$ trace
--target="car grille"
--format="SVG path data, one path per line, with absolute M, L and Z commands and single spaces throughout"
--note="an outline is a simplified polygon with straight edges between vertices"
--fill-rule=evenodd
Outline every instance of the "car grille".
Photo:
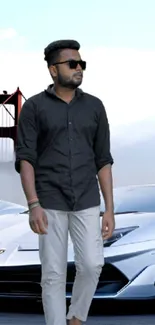
M 95 297 L 103 296 L 114 295 L 120 290 L 128 283 L 128 279 L 116 268 L 113 265 L 106 263 L 102 269 L 102 273 L 101 273 L 98 285 L 95 293 Z M 70 295 L 72 288 L 75 275 L 75 267 L 74 263 L 68 263 L 68 269 L 67 282 L 66 291 L 67 295 Z
M 20 297 L 40 299 L 41 297 L 41 288 L 40 284 L 41 274 L 41 269 L 40 265 L 35 266 L 31 265 L 32 266 L 18 266 L 4 267 L 0 267 L 0 296 L 3 297 L 7 296 L 8 297 Z M 94 298 L 102 296 L 114 295 L 128 283 L 128 279 L 116 268 L 110 264 L 105 264 L 102 271 L 97 288 Z M 70 262 L 68 265 L 67 273 L 66 296 L 68 298 L 71 296 L 73 284 L 76 272 L 74 263 Z
M 12 297 L 10 296 L 22 297 L 35 298 L 40 296 L 41 294 L 40 280 L 41 276 L 41 269 L 40 265 L 34 265 L 36 266 L 30 265 L 26 266 L 18 266 L 4 267 L 0 267 L 0 296 L 5 296 Z

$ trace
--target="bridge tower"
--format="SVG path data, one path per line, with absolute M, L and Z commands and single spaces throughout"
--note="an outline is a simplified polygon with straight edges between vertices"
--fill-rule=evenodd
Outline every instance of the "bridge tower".
M 8 94 L 7 91 L 4 90 L 2 94 L 0 94 L 0 138 L 9 138 L 13 140 L 14 144 L 14 151 L 16 146 L 17 128 L 18 120 L 19 116 L 22 106 L 22 98 L 26 99 L 25 98 L 19 88 L 12 94 Z

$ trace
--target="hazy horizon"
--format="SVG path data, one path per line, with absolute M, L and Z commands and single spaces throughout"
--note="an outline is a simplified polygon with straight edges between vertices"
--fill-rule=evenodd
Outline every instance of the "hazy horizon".
M 80 54 L 82 59 L 87 61 L 87 67 L 81 88 L 85 91 L 100 98 L 106 108 L 111 130 L 111 145 L 114 162 L 113 170 L 114 186 L 120 186 L 155 182 L 154 164 L 155 160 L 154 146 L 155 140 L 155 104 L 154 87 L 155 65 L 155 40 L 154 36 L 155 24 L 154 14 L 155 10 L 155 0 L 146 1 L 136 0 L 125 1 L 121 0 L 113 0 L 83 1 L 79 2 L 75 12 L 72 1 L 68 0 L 67 4 L 63 1 L 53 2 L 49 0 L 41 1 L 31 1 L 31 8 L 26 1 L 21 4 L 19 0 L 10 1 L 2 1 L 1 8 L 2 12 L 7 12 L 7 15 L 1 15 L 0 38 L 0 73 L 1 77 L 0 88 L 0 93 L 4 90 L 11 94 L 19 87 L 26 98 L 30 97 L 46 88 L 52 81 L 44 57 L 44 48 L 50 43 L 59 39 L 76 39 L 80 44 Z M 0 165 L 0 198 L 7 199 L 19 203 L 25 202 L 19 176 L 14 169 L 13 163 Z M 8 145 L 6 153 L 4 142 L 0 141 L 0 160 L 12 160 L 12 143 Z M 3 109 L 0 112 L 0 125 L 13 123 L 13 121 Z M 57 14 L 53 15 L 51 20 L 51 12 L 59 12 L 59 25 Z M 75 16 L 80 17 L 79 24 L 75 23 Z M 51 26 L 58 26 L 56 28 L 51 30 Z M 27 25 L 27 16 L 29 21 Z
M 144 121 L 143 121 L 126 126 L 125 125 L 120 128 L 117 133 L 112 130 L 111 141 L 111 150 L 114 160 L 113 171 L 114 187 L 133 185 L 139 185 L 146 184 L 155 183 L 155 173 L 154 169 L 155 155 L 155 150 L 153 150 L 155 141 L 155 131 L 153 128 L 153 124 L 151 119 L 150 121 L 150 125 Z M 11 145 L 6 146 L 9 148 L 8 152 L 3 154 L 5 161 L 2 161 L 2 145 L 0 145 L 0 185 L 0 199 L 9 201 L 24 205 L 26 205 L 26 201 L 21 184 L 20 179 L 20 175 L 15 171 L 14 164 L 13 154 L 11 150 Z M 143 131 L 145 126 L 145 132 Z M 4 145 L 3 148 L 4 151 Z

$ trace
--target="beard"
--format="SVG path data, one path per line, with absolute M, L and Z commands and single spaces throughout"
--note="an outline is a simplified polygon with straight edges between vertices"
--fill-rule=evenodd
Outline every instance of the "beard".
M 65 88 L 67 88 L 73 90 L 77 89 L 81 84 L 82 82 L 82 78 L 78 80 L 73 79 L 75 78 L 71 79 L 64 77 L 59 73 L 57 79 L 57 83 L 61 86 Z

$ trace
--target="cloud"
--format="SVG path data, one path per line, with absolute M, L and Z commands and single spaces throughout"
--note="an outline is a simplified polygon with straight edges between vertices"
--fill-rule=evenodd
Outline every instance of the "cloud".
M 8 40 L 15 38 L 17 35 L 17 33 L 15 29 L 13 28 L 8 28 L 4 29 L 0 29 L 0 38 L 1 42 L 3 40 L 10 39 Z
M 101 98 L 106 108 L 108 116 L 111 126 L 112 132 L 116 133 L 121 125 L 128 124 L 141 120 L 150 119 L 155 119 L 155 98 L 154 93 L 155 57 L 155 52 L 130 49 L 120 49 L 104 48 L 83 48 L 81 51 L 82 57 L 87 60 L 87 70 L 85 73 L 82 88 L 86 91 L 95 95 Z M 52 82 L 47 69 L 46 62 L 44 61 L 43 50 L 39 52 L 31 51 L 26 51 L 23 46 L 16 50 L 1 50 L 0 55 L 0 66 L 1 76 L 0 91 L 5 89 L 12 93 L 19 86 L 26 98 L 46 88 L 48 84 Z
M 0 52 L 2 52 L 6 54 L 10 52 L 10 56 L 11 55 L 13 51 L 15 53 L 21 49 L 26 50 L 27 45 L 28 41 L 24 35 L 20 35 L 15 29 L 10 27 L 11 28 L 1 29 L 0 30 Z
M 85 77 L 84 85 L 87 90 L 92 92 L 101 97 L 107 108 L 108 114 L 112 124 L 117 126 L 118 125 L 132 123 L 139 120 L 143 120 L 146 118 L 152 118 L 155 114 L 154 78 L 155 72 L 155 52 L 143 51 L 131 49 L 110 49 L 98 48 L 93 51 L 87 51 L 84 53 L 84 57 L 88 58 L 88 71 Z
M 151 139 L 155 133 L 155 104 L 154 87 L 155 65 L 155 52 L 127 49 L 87 48 L 83 48 L 81 52 L 83 58 L 87 60 L 87 70 L 84 75 L 84 79 L 82 87 L 85 91 L 93 94 L 101 98 L 106 108 L 110 124 L 112 137 L 112 153 L 114 153 L 114 181 L 117 186 L 133 183 L 151 182 L 153 173 L 153 166 L 152 162 L 154 158 L 152 148 L 152 144 L 155 138 Z M 27 98 L 45 89 L 51 81 L 43 54 L 43 50 L 39 51 L 28 51 L 21 44 L 21 36 L 17 34 L 12 39 L 19 46 L 12 48 L 9 44 L 0 51 L 0 92 L 6 89 L 9 93 L 13 93 L 16 89 L 19 86 L 26 98 Z M 0 143 L 0 151 L 4 161 L 12 160 L 13 144 L 9 139 L 6 144 L 4 139 Z M 18 198 L 12 198 L 19 203 L 20 198 L 18 193 Z M 4 193 L 8 198 L 8 192 Z M 149 139 L 144 143 L 146 138 Z M 136 141 L 139 141 L 136 146 Z

